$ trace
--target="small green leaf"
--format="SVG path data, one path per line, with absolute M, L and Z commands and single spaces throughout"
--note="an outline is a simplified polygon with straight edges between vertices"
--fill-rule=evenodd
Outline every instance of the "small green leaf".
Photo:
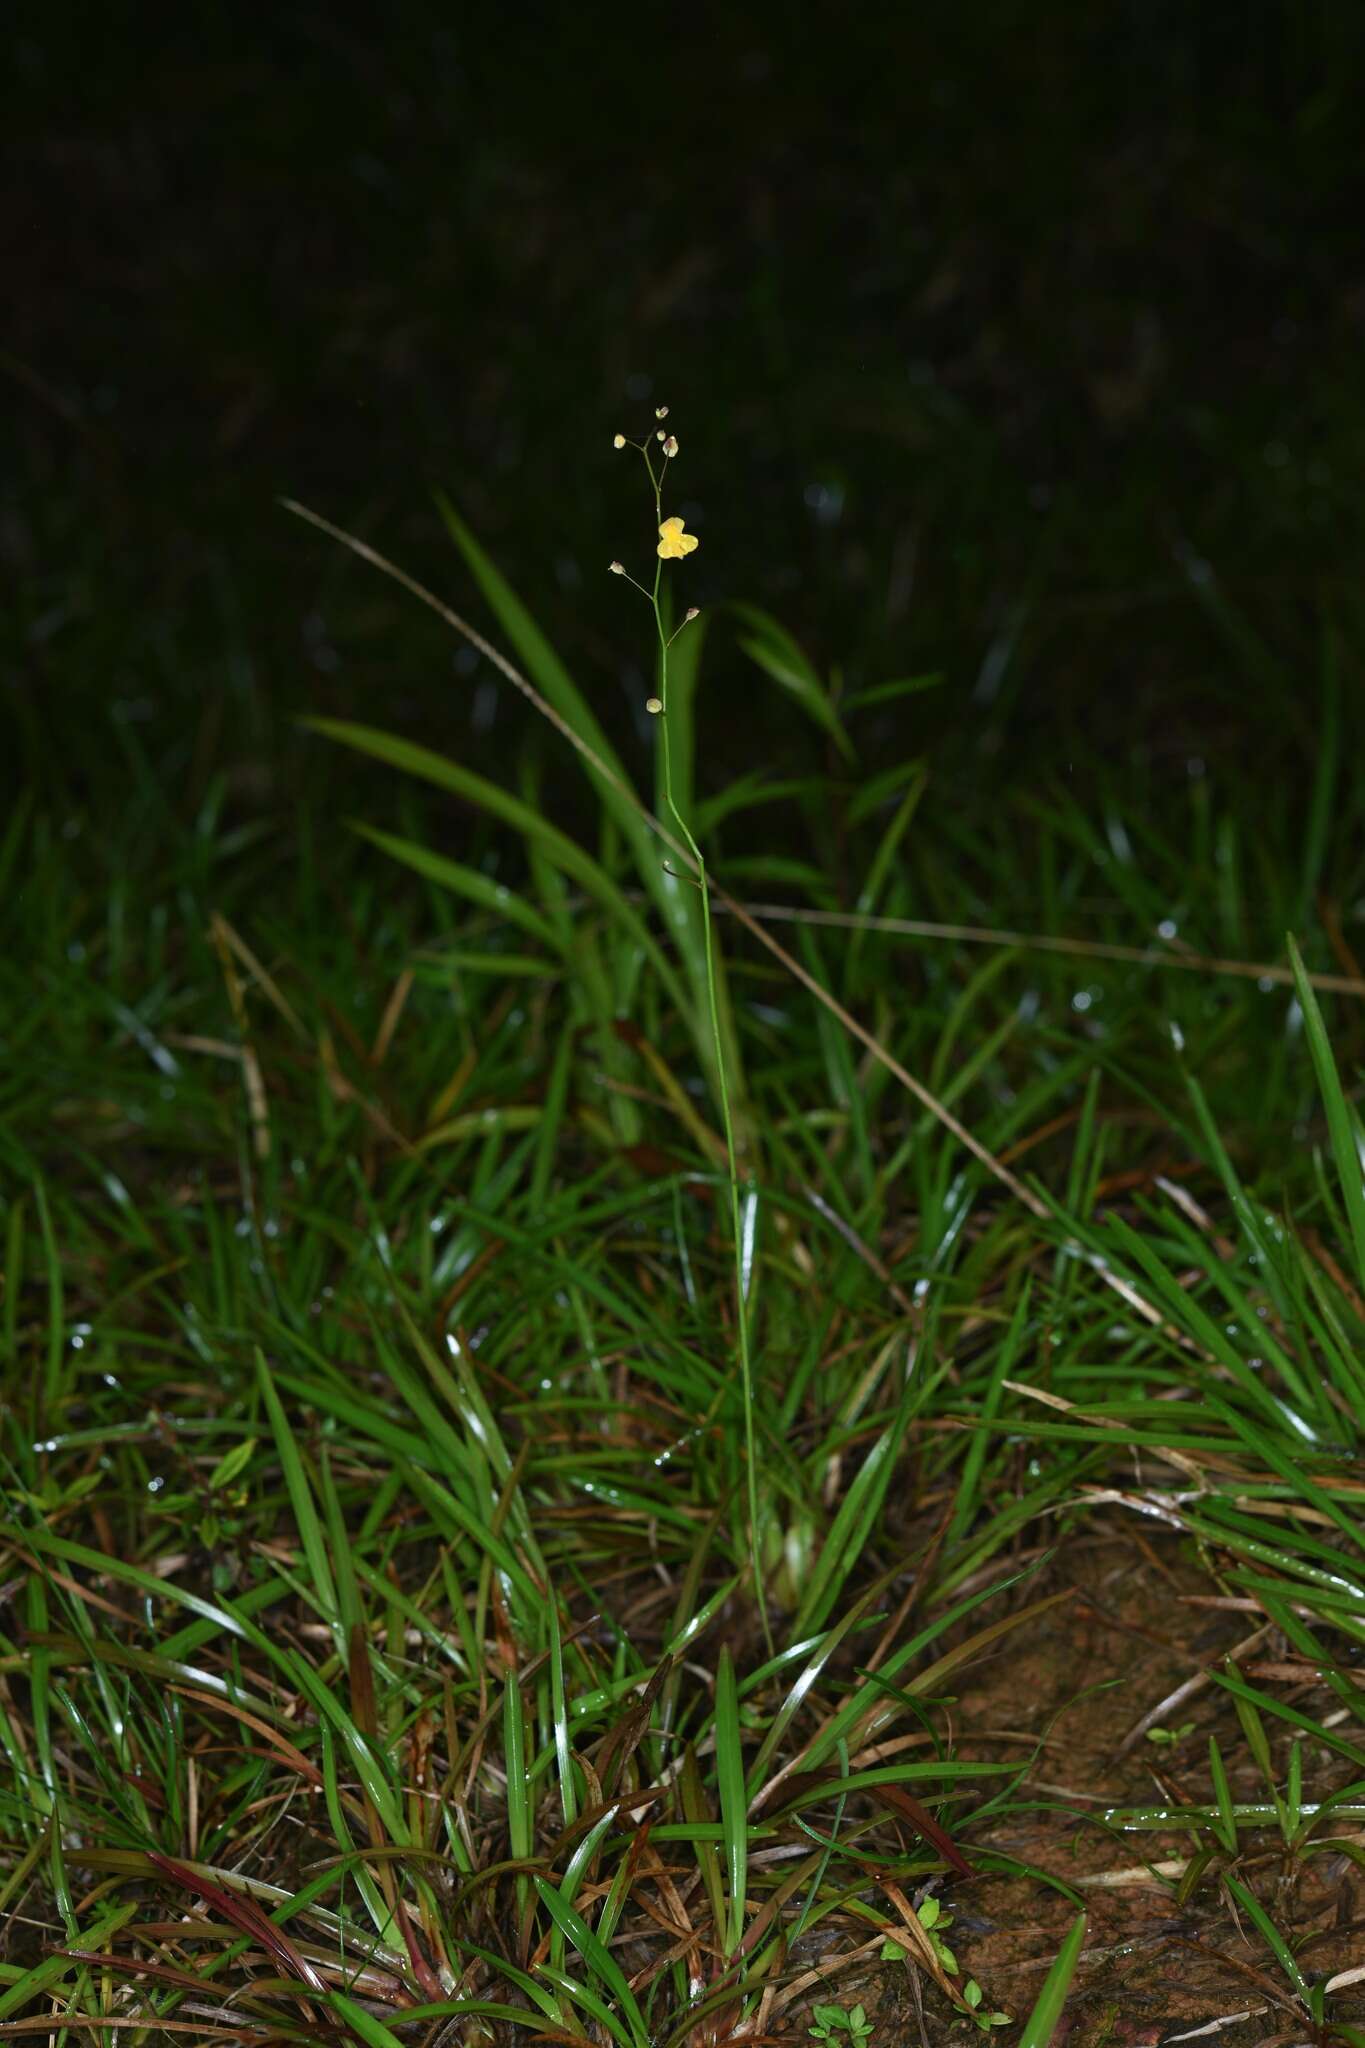
M 208 1477 L 207 1483 L 210 1490 L 217 1490 L 228 1487 L 245 1469 L 256 1451 L 258 1439 L 250 1437 L 231 1447 L 219 1460 Z

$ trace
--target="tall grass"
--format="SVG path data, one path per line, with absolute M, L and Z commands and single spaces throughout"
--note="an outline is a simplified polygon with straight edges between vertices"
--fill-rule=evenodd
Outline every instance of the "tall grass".
M 907 762 L 785 796 L 808 842 L 807 872 L 785 869 L 793 943 L 775 954 L 729 837 L 706 866 L 728 957 L 710 956 L 698 850 L 756 792 L 710 790 L 692 719 L 720 652 L 700 622 L 675 644 L 667 677 L 667 734 L 653 811 L 521 605 L 452 515 L 463 556 L 515 655 L 450 616 L 508 682 L 531 694 L 579 762 L 599 807 L 595 845 L 551 817 L 545 790 L 480 779 L 459 762 L 374 728 L 318 722 L 459 809 L 459 844 L 434 803 L 376 779 L 362 830 L 304 836 L 293 903 L 264 892 L 259 840 L 211 857 L 213 822 L 139 872 L 136 790 L 116 892 L 89 855 L 32 806 L 8 821 L 1 975 L 11 1020 L 1 1155 L 6 1605 L 0 1635 L 0 1799 L 11 1950 L 0 1964 L 0 2020 L 123 2032 L 217 2027 L 263 2039 L 425 2040 L 432 2029 L 622 2043 L 717 2042 L 799 2026 L 865 1970 L 915 1982 L 936 2025 L 990 2013 L 970 1998 L 970 1934 L 949 1967 L 919 1912 L 926 1897 L 1022 1877 L 1056 1944 L 1013 2007 L 1039 2045 L 1094 1964 L 1075 1912 L 1090 1879 L 1121 1878 L 1136 1841 L 1176 1836 L 1157 1880 L 1228 1943 L 1249 1927 L 1287 2024 L 1351 2040 L 1348 1986 L 1316 1975 L 1290 1887 L 1350 1853 L 1365 1780 L 1360 1694 L 1360 1357 L 1365 1353 L 1358 1013 L 1313 902 L 1359 888 L 1358 792 L 1332 792 L 1307 863 L 1266 856 L 1271 822 L 1213 793 L 1157 814 L 1093 769 L 1093 805 L 1062 790 L 1005 812 Z M 1053 1774 L 1041 1732 L 1032 1747 L 966 1734 L 952 1696 L 1002 1660 L 1020 1672 L 1086 1581 L 1089 1530 L 1134 1527 L 1159 1557 L 1202 1570 L 1254 1650 L 1206 1658 L 1171 1711 L 1200 1721 L 1174 1795 L 1092 1815 L 1118 1870 L 1010 1847 Z M 1292 978 L 1272 983 L 1162 961 L 1163 925 L 1203 955 L 1270 962 Z M 985 925 L 1066 943 L 984 953 L 900 928 Z M 803 658 L 751 612 L 741 650 L 785 690 Z M 1164 1726 L 1162 1688 L 1140 1671 L 1114 1741 Z M 828 715 L 860 760 L 862 720 L 879 716 L 825 692 Z M 748 1401 L 735 1399 L 739 1324 L 756 1334 Z M 834 901 L 831 811 L 857 893 Z M 741 1165 L 744 1287 L 737 1300 L 732 1207 Z M 734 1150 L 727 1147 L 721 1077 L 736 1088 Z

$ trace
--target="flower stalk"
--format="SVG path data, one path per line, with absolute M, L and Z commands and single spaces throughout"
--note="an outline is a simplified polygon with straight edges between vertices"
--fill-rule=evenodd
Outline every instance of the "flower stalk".
M 666 810 L 696 864 L 696 880 L 700 893 L 706 988 L 726 1158 L 735 1278 L 738 1349 L 743 1409 L 749 1546 L 756 1594 L 765 1634 L 769 1634 L 761 1563 L 754 1425 L 753 1374 L 747 1297 L 744 1234 L 738 1160 L 724 1036 L 721 1023 L 716 946 L 706 859 L 674 797 L 668 722 L 668 667 L 671 644 L 700 615 L 696 606 L 688 607 L 678 625 L 668 633 L 662 601 L 662 576 L 665 562 L 684 560 L 700 546 L 697 536 L 687 533 L 682 516 L 664 516 L 663 494 L 668 465 L 680 452 L 676 435 L 660 429 L 654 438 L 661 457 L 655 468 L 655 446 L 616 434 L 613 445 L 636 447 L 644 462 L 654 503 L 657 544 L 652 585 L 641 583 L 614 560 L 610 566 L 645 595 L 653 613 L 659 652 L 659 692 L 647 699 L 646 709 L 659 719 L 663 797 Z M 656 407 L 656 419 L 666 418 L 668 407 Z

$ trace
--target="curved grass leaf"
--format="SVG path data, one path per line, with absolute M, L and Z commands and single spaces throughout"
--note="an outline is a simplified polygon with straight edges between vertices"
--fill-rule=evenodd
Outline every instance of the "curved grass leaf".
M 511 889 L 488 876 L 406 838 L 353 820 L 352 829 L 394 858 L 442 888 L 460 896 L 496 918 L 519 926 L 551 950 L 560 952 L 559 935 L 553 926 Z
M 556 867 L 572 878 L 648 957 L 677 1011 L 686 1018 L 691 1014 L 688 998 L 649 930 L 617 884 L 591 855 L 535 808 L 484 777 L 419 744 L 356 722 L 313 717 L 301 721 L 306 728 L 454 794 L 501 819 L 534 845 Z M 652 855 L 657 865 L 659 849 Z
M 1327 1120 L 1331 1147 L 1344 1199 L 1355 1256 L 1357 1278 L 1365 1287 L 1365 1146 L 1358 1117 L 1344 1094 L 1318 1002 L 1292 935 L 1287 941 L 1298 1000 Z
M 559 1891 L 538 1875 L 534 1880 L 537 1894 L 551 1917 L 590 1968 L 613 1995 L 628 2029 L 628 2039 L 640 2048 L 649 2042 L 649 2033 L 637 2002 L 621 1969 L 604 1944 L 582 1916 Z M 618 2040 L 622 2037 L 620 2018 L 614 2017 L 609 2023 Z
M 855 752 L 831 699 L 828 688 L 791 634 L 764 610 L 750 603 L 733 602 L 729 608 L 749 629 L 741 635 L 740 646 L 750 659 L 785 690 L 808 716 L 827 733 L 847 761 L 855 760 Z

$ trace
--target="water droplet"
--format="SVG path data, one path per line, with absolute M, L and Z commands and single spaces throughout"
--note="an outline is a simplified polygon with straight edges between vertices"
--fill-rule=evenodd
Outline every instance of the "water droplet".
M 840 519 L 844 504 L 844 491 L 842 485 L 813 482 L 806 486 L 803 492 L 803 501 L 821 525 L 832 525 Z

